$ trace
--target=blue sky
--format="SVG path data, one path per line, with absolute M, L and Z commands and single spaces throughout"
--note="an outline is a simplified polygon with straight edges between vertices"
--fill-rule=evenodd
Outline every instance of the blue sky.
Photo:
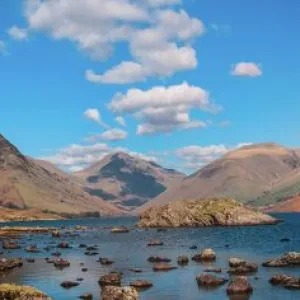
M 72 0 L 19 0 L 11 1 L 5 0 L 0 2 L 0 102 L 0 131 L 26 154 L 36 157 L 43 157 L 67 169 L 76 170 L 99 159 L 109 152 L 121 150 L 157 159 L 162 164 L 189 172 L 242 143 L 271 141 L 294 147 L 299 146 L 300 133 L 299 102 L 300 54 L 299 27 L 300 2 L 295 0 L 286 1 L 194 0 L 141 0 L 137 1 L 121 0 Z M 116 116 L 124 118 L 126 126 L 121 125 L 115 121 Z M 88 70 L 92 71 L 93 77 L 86 75 Z M 96 110 L 100 113 L 101 119 L 97 120 Z

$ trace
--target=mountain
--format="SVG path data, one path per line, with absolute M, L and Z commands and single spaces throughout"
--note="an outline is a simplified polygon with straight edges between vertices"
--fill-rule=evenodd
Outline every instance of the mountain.
M 200 199 L 214 197 L 232 197 L 241 202 L 259 206 L 274 203 L 273 192 L 282 192 L 283 188 L 287 188 L 290 194 L 290 187 L 294 185 L 295 191 L 300 191 L 300 159 L 299 152 L 295 150 L 286 148 L 276 144 L 266 143 L 247 146 L 228 153 L 221 158 L 207 165 L 191 175 L 186 177 L 178 184 L 170 188 L 152 201 L 141 208 L 140 211 L 144 210 L 150 206 L 165 204 L 174 200 Z M 265 197 L 269 196 L 269 200 Z
M 84 170 L 73 174 L 82 180 L 84 180 L 85 190 L 92 195 L 100 197 L 109 202 L 117 205 L 123 209 L 129 210 L 139 206 L 147 202 L 163 192 L 169 187 L 180 182 L 184 175 L 172 169 L 166 169 L 153 162 L 131 156 L 124 153 L 121 152 L 109 155 L 99 162 Z
M 45 212 L 52 212 L 71 215 L 95 213 L 99 213 L 102 215 L 121 214 L 119 209 L 97 197 L 91 197 L 88 193 L 84 192 L 83 186 L 78 181 L 73 179 L 70 175 L 61 171 L 49 163 L 32 159 L 25 156 L 12 144 L 0 134 L 0 205 L 11 208 L 25 209 L 32 208 L 41 210 Z

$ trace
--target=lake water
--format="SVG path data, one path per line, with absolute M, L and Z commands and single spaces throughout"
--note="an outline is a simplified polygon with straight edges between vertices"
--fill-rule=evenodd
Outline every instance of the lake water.
M 21 284 L 31 285 L 43 291 L 54 299 L 61 300 L 77 299 L 81 294 L 88 292 L 92 293 L 95 299 L 101 299 L 100 294 L 101 290 L 98 284 L 99 277 L 113 270 L 123 271 L 122 285 L 127 285 L 134 279 L 144 279 L 152 281 L 153 288 L 140 293 L 140 299 L 145 300 L 216 300 L 227 299 L 225 285 L 213 290 L 198 289 L 195 277 L 203 271 L 208 266 L 190 261 L 189 265 L 166 273 L 152 272 L 152 266 L 146 259 L 152 255 L 159 255 L 171 258 L 175 266 L 178 255 L 187 255 L 191 257 L 198 250 L 189 250 L 190 246 L 197 245 L 199 250 L 203 248 L 213 248 L 217 255 L 217 261 L 209 266 L 224 268 L 223 273 L 217 275 L 229 278 L 226 272 L 228 265 L 228 258 L 232 256 L 245 258 L 246 260 L 260 264 L 264 261 L 279 256 L 289 251 L 300 251 L 300 214 L 280 214 L 279 217 L 285 220 L 285 222 L 272 226 L 236 227 L 227 228 L 223 227 L 191 229 L 170 229 L 166 232 L 157 232 L 157 230 L 146 230 L 134 229 L 126 234 L 111 234 L 107 227 L 119 225 L 132 226 L 136 223 L 137 219 L 133 218 L 106 218 L 91 220 L 48 221 L 15 223 L 10 226 L 28 225 L 52 227 L 83 225 L 93 227 L 91 231 L 82 232 L 79 236 L 57 239 L 48 234 L 24 236 L 20 241 L 23 248 L 28 244 L 37 244 L 40 249 L 51 244 L 55 248 L 49 252 L 34 254 L 36 263 L 24 263 L 24 266 L 5 275 L 0 275 L 0 282 L 15 282 Z M 300 276 L 300 268 L 286 269 L 282 268 L 278 269 L 264 268 L 260 266 L 258 273 L 248 276 L 255 291 L 250 299 L 265 299 L 279 300 L 300 299 L 300 291 L 291 291 L 283 288 L 271 286 L 268 281 L 271 276 L 280 272 L 292 275 Z M 67 240 L 72 245 L 73 249 L 56 249 L 62 253 L 62 257 L 71 261 L 71 267 L 61 270 L 55 269 L 53 265 L 45 262 L 44 257 L 50 257 L 50 253 L 56 251 L 55 246 L 61 240 Z M 78 247 L 82 243 L 91 245 L 95 244 L 99 246 L 99 256 L 90 256 L 84 255 L 85 250 Z M 60 283 L 65 280 L 74 280 L 81 276 L 83 280 L 78 287 L 67 290 L 60 287 Z M 1 257 L 33 257 L 33 254 L 27 253 L 21 250 L 14 250 L 9 253 L 6 249 Z M 107 257 L 112 259 L 116 262 L 110 266 L 103 266 L 95 260 L 99 257 Z M 151 239 L 158 239 L 163 241 L 165 245 L 158 247 L 147 247 L 147 242 Z M 144 271 L 139 274 L 128 271 L 133 267 L 140 268 Z M 81 272 L 80 262 L 83 262 L 88 269 L 86 273 Z M 279 242 L 283 238 L 289 238 L 290 242 Z

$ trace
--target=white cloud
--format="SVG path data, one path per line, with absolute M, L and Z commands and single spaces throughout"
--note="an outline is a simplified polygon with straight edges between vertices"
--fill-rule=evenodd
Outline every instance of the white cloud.
M 126 139 L 128 137 L 128 133 L 125 131 L 121 129 L 112 128 L 114 129 L 110 129 L 100 134 L 91 136 L 87 138 L 88 141 L 92 141 L 92 142 L 97 140 L 114 141 L 118 141 Z
M 182 165 L 187 169 L 196 170 L 209 163 L 215 160 L 224 155 L 230 151 L 252 144 L 253 143 L 240 143 L 236 145 L 227 147 L 223 144 L 215 145 L 203 146 L 193 145 L 180 148 L 175 151 L 175 155 L 182 160 Z
M 260 65 L 257 64 L 252 62 L 240 62 L 235 65 L 234 65 L 232 69 L 231 74 L 235 76 L 240 76 L 257 77 L 262 75 L 262 71 Z
M 198 109 L 204 111 L 214 111 L 218 109 L 210 100 L 208 92 L 198 87 L 190 85 L 184 82 L 180 85 L 176 85 L 168 87 L 161 86 L 155 87 L 145 91 L 138 89 L 129 89 L 126 94 L 116 94 L 108 106 L 114 113 L 121 114 L 130 114 L 141 122 L 137 129 L 137 134 L 143 135 L 148 134 L 153 134 L 159 132 L 170 132 L 177 129 L 184 129 L 202 127 L 206 126 L 205 122 L 198 120 L 191 120 L 189 113 L 191 109 Z
M 98 109 L 92 108 L 88 108 L 84 113 L 84 115 L 86 118 L 91 120 L 95 122 L 104 127 L 108 127 L 101 119 L 101 115 Z
M 8 29 L 8 33 L 11 37 L 12 38 L 16 40 L 26 40 L 28 37 L 27 29 L 25 28 L 20 28 L 16 26 L 14 26 Z
M 126 126 L 126 122 L 124 118 L 121 116 L 117 116 L 115 119 L 115 120 L 118 124 L 122 126 Z
M 97 143 L 92 145 L 84 145 L 74 144 L 62 149 L 60 149 L 52 155 L 41 157 L 40 159 L 46 160 L 59 166 L 70 171 L 78 171 L 95 163 L 101 160 L 106 156 L 113 153 L 120 152 L 124 152 L 130 155 L 143 159 L 150 161 L 154 161 L 157 159 L 155 157 L 146 155 L 146 154 L 134 152 L 126 148 L 117 147 L 113 148 L 104 143 Z
M 204 33 L 204 25 L 199 19 L 191 18 L 183 9 L 178 12 L 168 9 L 166 10 L 160 10 L 155 13 L 154 20 L 150 27 L 133 31 L 129 43 L 131 54 L 136 61 L 129 61 L 123 62 L 100 75 L 98 75 L 90 70 L 86 73 L 86 78 L 92 82 L 121 84 L 138 82 L 143 81 L 150 76 L 157 76 L 162 77 L 171 76 L 177 72 L 196 68 L 198 63 L 196 52 L 190 45 L 186 45 L 185 42 Z M 178 42 L 184 43 L 179 47 Z

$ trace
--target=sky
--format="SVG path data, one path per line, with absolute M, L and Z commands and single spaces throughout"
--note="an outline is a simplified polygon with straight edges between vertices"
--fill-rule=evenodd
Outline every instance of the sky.
M 300 136 L 300 84 L 300 43 L 299 38 L 300 18 L 300 2 L 296 0 L 251 0 L 180 0 L 1 0 L 0 8 L 0 132 L 27 155 L 48 160 L 67 170 L 77 171 L 95 162 L 111 152 L 121 151 L 190 173 L 228 151 L 249 143 L 274 142 L 291 147 L 298 147 Z

